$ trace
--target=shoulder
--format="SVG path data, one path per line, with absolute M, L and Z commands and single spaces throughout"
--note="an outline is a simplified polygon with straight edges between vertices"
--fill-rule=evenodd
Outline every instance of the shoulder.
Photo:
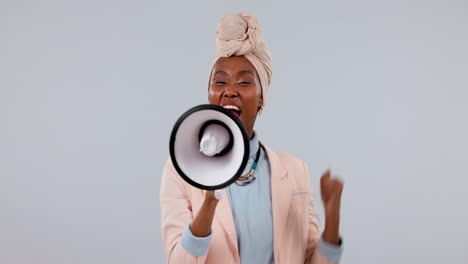
M 163 175 L 168 175 L 177 174 L 177 172 L 173 164 L 171 159 L 169 158 L 168 158 L 165 163 L 163 169 Z
M 269 161 L 271 166 L 272 173 L 272 177 L 275 177 L 275 175 L 288 175 L 294 190 L 305 190 L 309 184 L 309 176 L 308 169 L 305 163 L 300 159 L 290 154 L 276 151 L 266 147 Z
M 177 188 L 186 191 L 187 188 L 186 183 L 182 180 L 174 166 L 171 159 L 169 158 L 168 158 L 163 168 L 163 170 L 161 180 L 161 187 L 168 188 Z
M 275 152 L 279 157 L 281 160 L 289 163 L 296 164 L 302 164 L 303 162 L 303 161 L 296 157 L 290 154 L 283 152 Z
M 266 149 L 269 156 L 272 156 L 269 158 L 271 163 L 272 162 L 280 162 L 288 171 L 291 170 L 299 171 L 307 173 L 307 166 L 304 161 L 290 154 L 283 152 L 277 151 L 265 145 L 263 145 Z

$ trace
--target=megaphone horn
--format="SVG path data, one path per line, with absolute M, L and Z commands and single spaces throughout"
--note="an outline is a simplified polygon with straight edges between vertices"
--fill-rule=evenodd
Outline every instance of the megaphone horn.
M 171 160 L 178 174 L 188 183 L 198 188 L 208 190 L 216 190 L 224 188 L 236 181 L 243 171 L 247 163 L 249 154 L 249 144 L 247 134 L 244 127 L 241 122 L 234 114 L 220 106 L 209 104 L 195 106 L 185 112 L 176 122 L 172 131 L 169 144 Z

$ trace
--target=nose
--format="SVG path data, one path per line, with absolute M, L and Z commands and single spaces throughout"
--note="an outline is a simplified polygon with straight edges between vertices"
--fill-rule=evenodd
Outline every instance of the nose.
M 238 95 L 238 88 L 234 85 L 228 85 L 225 87 L 224 96 L 227 97 L 237 97 Z

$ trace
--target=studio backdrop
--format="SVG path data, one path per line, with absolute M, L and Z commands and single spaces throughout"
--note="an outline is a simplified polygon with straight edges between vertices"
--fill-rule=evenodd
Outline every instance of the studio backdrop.
M 342 263 L 368 264 L 419 263 L 466 263 L 468 255 L 468 216 L 466 192 L 468 178 L 468 2 L 455 0 L 337 1 L 185 1 L 62 1 L 0 0 L 0 264 L 165 263 L 160 228 L 159 190 L 163 166 L 170 157 L 169 140 L 174 123 L 187 110 L 208 101 L 208 73 L 213 58 L 216 24 L 224 14 L 242 11 L 255 15 L 263 27 L 263 35 L 271 50 L 274 74 L 268 103 L 255 127 L 261 140 L 273 149 L 299 157 L 307 163 L 320 217 L 324 220 L 318 184 L 321 172 L 329 167 L 345 181 L 342 206 L 341 229 L 345 245 Z

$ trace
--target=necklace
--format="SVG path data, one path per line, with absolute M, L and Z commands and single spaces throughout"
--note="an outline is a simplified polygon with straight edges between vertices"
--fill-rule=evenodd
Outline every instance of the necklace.
M 252 165 L 250 170 L 247 174 L 243 176 L 239 176 L 237 180 L 236 179 L 236 184 L 240 186 L 244 186 L 248 185 L 252 183 L 256 180 L 256 177 L 254 175 L 255 169 L 256 169 L 260 154 L 262 146 L 259 143 L 259 148 L 257 152 L 255 160 Z

